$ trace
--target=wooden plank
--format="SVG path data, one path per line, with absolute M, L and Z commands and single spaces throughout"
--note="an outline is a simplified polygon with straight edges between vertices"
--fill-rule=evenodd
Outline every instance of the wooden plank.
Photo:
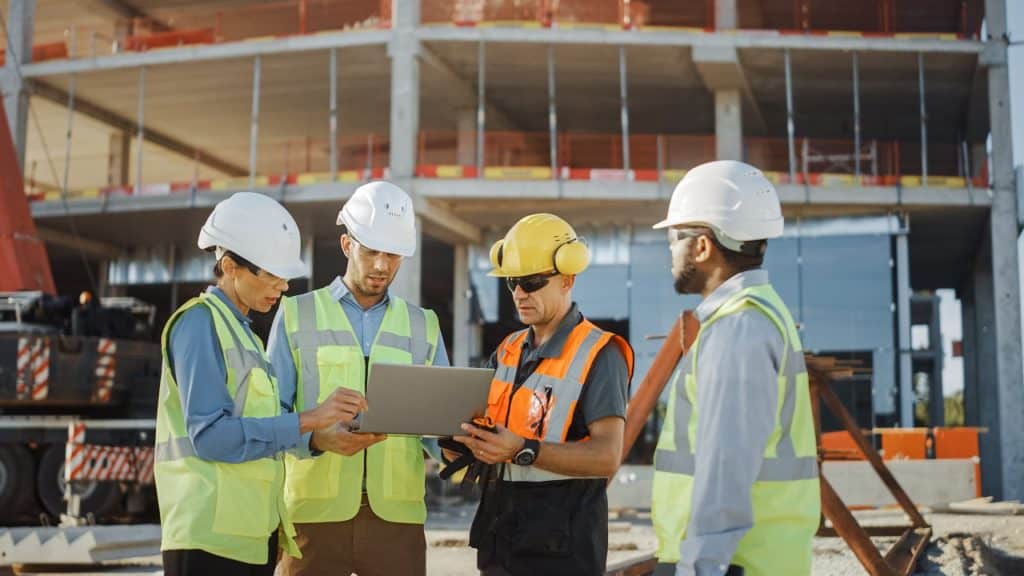
M 822 509 L 825 516 L 832 524 L 835 531 L 845 542 L 871 576 L 897 576 L 895 572 L 889 567 L 865 531 L 858 523 L 852 514 L 832 488 L 828 481 L 822 476 L 821 485 Z
M 818 395 L 826 404 L 843 426 L 850 434 L 853 439 L 883 482 L 890 491 L 903 510 L 907 513 L 915 527 L 925 527 L 927 524 L 905 492 L 882 461 L 880 456 L 859 432 L 859 428 L 855 421 L 829 386 L 818 386 Z

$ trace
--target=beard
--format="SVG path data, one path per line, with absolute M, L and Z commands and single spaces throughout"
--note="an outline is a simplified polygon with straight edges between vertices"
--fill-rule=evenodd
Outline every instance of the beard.
M 705 282 L 705 278 L 698 270 L 692 258 L 692 248 L 690 253 L 686 254 L 681 268 L 673 273 L 674 281 L 674 289 L 679 294 L 696 294 L 701 293 Z

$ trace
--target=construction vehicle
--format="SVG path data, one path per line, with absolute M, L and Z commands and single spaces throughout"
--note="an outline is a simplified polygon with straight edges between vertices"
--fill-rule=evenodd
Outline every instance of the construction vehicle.
M 0 102 L 0 526 L 50 524 L 65 515 L 68 496 L 75 496 L 79 516 L 93 521 L 120 518 L 140 519 L 155 512 L 155 493 L 151 484 L 152 439 L 161 356 L 154 337 L 154 308 L 131 298 L 103 298 L 97 303 L 85 294 L 78 302 L 57 295 L 46 249 L 33 223 L 6 116 Z M 75 443 L 68 446 L 69 430 L 76 433 Z M 67 456 L 74 456 L 74 466 L 64 466 Z

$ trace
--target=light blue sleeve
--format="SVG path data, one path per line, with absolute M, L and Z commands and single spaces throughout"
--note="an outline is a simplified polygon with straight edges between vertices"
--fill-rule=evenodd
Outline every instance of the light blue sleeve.
M 730 315 L 715 322 L 702 338 L 697 359 L 697 436 L 691 510 L 686 539 L 681 544 L 676 576 L 721 576 L 726 572 L 740 540 L 753 525 L 752 487 L 760 471 L 765 447 L 775 425 L 778 396 L 777 378 L 784 348 L 781 334 L 766 316 L 754 309 Z
M 283 302 L 278 308 L 270 331 L 267 352 L 276 376 L 283 408 L 296 413 L 302 412 L 302 406 L 296 406 L 297 383 L 296 368 L 290 345 L 285 328 L 284 307 Z M 313 455 L 310 445 L 313 432 L 302 434 L 301 438 L 293 454 L 303 459 Z
M 172 327 L 169 340 L 169 358 L 179 390 L 188 435 L 197 456 L 206 460 L 233 463 L 244 462 L 272 456 L 279 452 L 293 448 L 299 441 L 298 415 L 292 413 L 266 418 L 237 417 L 232 415 L 234 405 L 225 385 L 226 369 L 210 311 L 204 306 L 196 306 L 182 314 Z

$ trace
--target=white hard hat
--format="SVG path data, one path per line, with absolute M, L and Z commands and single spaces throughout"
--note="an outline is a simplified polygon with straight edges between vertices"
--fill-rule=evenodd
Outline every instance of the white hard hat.
M 771 239 L 782 236 L 784 224 L 779 197 L 773 185 L 759 169 L 745 163 L 731 160 L 707 162 L 689 171 L 674 189 L 666 218 L 652 227 L 658 229 L 687 224 L 706 225 L 730 238 L 740 242 Z
M 396 185 L 383 181 L 375 181 L 360 186 L 339 212 L 335 223 L 346 226 L 348 233 L 354 237 L 356 241 L 369 249 L 409 257 L 414 255 L 417 247 L 417 238 L 415 218 L 412 201 L 408 194 Z
M 298 226 L 289 212 L 275 200 L 262 194 L 249 192 L 238 192 L 217 204 L 200 231 L 198 245 L 200 249 L 221 248 L 232 252 L 274 275 L 287 280 L 306 275 L 306 267 L 301 260 L 301 240 Z

